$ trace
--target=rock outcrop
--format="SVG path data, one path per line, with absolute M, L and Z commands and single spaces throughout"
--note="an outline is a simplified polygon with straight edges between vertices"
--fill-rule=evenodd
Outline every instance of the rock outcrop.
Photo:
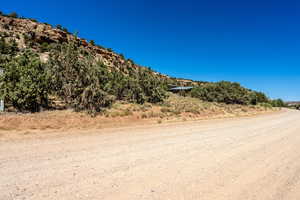
M 77 40 L 82 47 L 88 50 L 96 56 L 98 60 L 99 60 L 109 67 L 114 67 L 126 73 L 131 67 L 131 70 L 138 70 L 139 67 L 143 67 L 136 64 L 132 60 L 127 60 L 121 55 L 114 52 L 109 49 L 96 45 L 94 45 L 82 38 L 76 37 L 72 34 L 68 33 L 67 30 L 56 28 L 48 24 L 44 23 L 40 23 L 34 20 L 20 18 L 16 18 L 5 16 L 0 15 L 0 37 L 4 35 L 6 40 L 10 40 L 13 39 L 17 44 L 20 49 L 24 49 L 29 47 L 41 55 L 40 56 L 43 61 L 47 61 L 48 53 L 39 51 L 41 45 L 45 44 L 58 43 L 62 43 Z M 200 83 L 182 79 L 175 79 L 157 72 L 153 72 L 162 79 L 175 80 L 179 84 L 183 86 L 190 85 L 195 85 Z M 30 39 L 30 43 L 26 42 Z

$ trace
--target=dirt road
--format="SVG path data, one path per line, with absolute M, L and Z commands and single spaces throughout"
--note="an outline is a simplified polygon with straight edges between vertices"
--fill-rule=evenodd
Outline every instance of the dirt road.
M 0 140 L 0 200 L 21 199 L 30 199 L 39 200 L 43 199 L 68 200 L 86 199 L 105 200 L 141 200 L 145 199 L 164 200 L 224 200 L 244 200 L 248 199 L 265 200 L 300 200 L 300 111 L 286 111 L 255 117 L 238 119 L 205 121 L 199 122 L 187 122 L 179 124 L 164 124 L 160 125 L 97 131 L 86 134 L 59 134 L 31 137 L 24 139 L 10 140 L 4 139 Z

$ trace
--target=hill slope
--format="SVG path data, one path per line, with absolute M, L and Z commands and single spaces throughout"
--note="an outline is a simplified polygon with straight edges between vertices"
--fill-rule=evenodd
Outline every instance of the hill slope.
M 116 68 L 123 71 L 125 74 L 129 70 L 138 70 L 138 68 L 143 68 L 143 66 L 138 65 L 130 59 L 125 59 L 123 55 L 115 53 L 111 49 L 102 47 L 102 46 L 94 44 L 93 40 L 89 42 L 86 39 L 80 38 L 68 32 L 67 28 L 62 28 L 61 26 L 53 27 L 46 23 L 40 23 L 34 20 L 30 19 L 22 19 L 0 15 L 0 27 L 1 37 L 5 37 L 6 41 L 15 40 L 20 50 L 28 48 L 37 51 L 45 62 L 48 56 L 48 51 L 47 47 L 51 44 L 56 43 L 63 43 L 76 42 L 82 47 L 90 52 L 96 56 L 99 61 L 103 62 L 106 66 Z M 203 82 L 199 82 L 185 79 L 175 79 L 165 75 L 153 71 L 154 74 L 162 79 L 166 79 L 172 82 L 171 80 L 176 80 L 177 84 L 184 86 L 191 85 L 196 85 Z
M 64 28 L 60 26 L 54 27 L 45 23 L 40 23 L 31 19 L 18 18 L 14 15 L 8 16 L 0 15 L 0 66 L 5 72 L 1 79 L 1 96 L 6 100 L 6 106 L 19 111 L 39 111 L 43 108 L 72 108 L 77 111 L 86 110 L 94 114 L 110 106 L 116 101 L 123 101 L 140 104 L 149 103 L 160 103 L 165 101 L 168 96 L 167 90 L 170 85 L 185 86 L 193 86 L 192 91 L 178 93 L 182 95 L 194 97 L 206 101 L 232 104 L 255 105 L 259 103 L 270 103 L 269 99 L 262 93 L 253 91 L 243 87 L 236 83 L 227 82 L 211 83 L 174 78 L 155 72 L 149 68 L 137 65 L 131 59 L 125 59 L 123 55 L 115 53 L 110 49 L 105 48 L 71 34 Z M 276 105 L 281 104 L 276 101 Z

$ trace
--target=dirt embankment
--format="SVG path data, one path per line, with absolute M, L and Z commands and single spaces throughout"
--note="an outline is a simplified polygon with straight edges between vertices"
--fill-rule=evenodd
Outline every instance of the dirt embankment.
M 221 118 L 227 118 L 245 116 L 251 116 L 275 111 L 279 109 L 254 106 L 230 105 L 206 102 L 201 101 L 198 99 L 187 97 L 183 97 L 175 95 L 171 95 L 165 102 L 158 105 L 156 104 L 146 104 L 142 105 L 119 102 L 115 103 L 112 107 L 95 117 L 91 117 L 85 113 L 77 113 L 70 110 L 56 111 L 50 111 L 32 114 L 21 114 L 7 113 L 0 116 L 0 132 L 20 131 L 26 133 L 29 131 L 40 131 L 47 130 L 64 131 L 78 129 L 98 129 L 112 127 L 119 127 L 146 124 L 152 124 L 170 122 L 188 121 Z

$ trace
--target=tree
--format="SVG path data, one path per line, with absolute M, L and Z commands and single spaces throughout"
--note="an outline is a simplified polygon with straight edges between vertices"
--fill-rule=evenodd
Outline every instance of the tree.
M 139 68 L 138 75 L 138 77 L 139 83 L 146 97 L 146 101 L 152 103 L 157 103 L 162 101 L 167 97 L 166 93 L 165 86 L 159 78 L 155 75 L 154 74 L 152 70 L 148 68 Z
M 55 26 L 57 27 L 55 28 L 62 30 L 62 26 L 59 24 Z
M 77 43 L 73 42 L 68 44 L 64 44 L 53 49 L 58 49 L 51 52 L 49 63 L 49 68 L 51 73 L 53 90 L 65 103 L 77 111 L 86 110 L 90 113 L 93 114 L 102 110 L 102 108 L 110 106 L 114 99 L 114 97 L 108 94 L 105 89 L 109 79 L 108 77 L 109 72 L 103 64 L 99 63 L 95 63 L 94 57 L 87 52 L 80 49 Z
M 282 99 L 276 99 L 271 101 L 271 105 L 274 107 L 285 107 L 286 105 Z
M 90 40 L 90 43 L 93 47 L 95 44 L 94 40 Z
M 9 48 L 6 43 L 4 37 L 0 37 L 0 53 L 3 54 L 7 54 L 8 52 L 8 48 Z
M 122 53 L 120 54 L 119 54 L 122 59 L 125 59 L 125 57 Z
M 216 102 L 224 103 L 229 104 L 242 104 L 246 105 L 251 103 L 251 93 L 248 89 L 241 87 L 240 83 L 235 83 L 223 81 L 215 83 L 208 83 L 202 86 L 193 88 L 191 92 L 191 96 L 194 97 L 198 98 L 205 101 Z
M 264 93 L 260 92 L 254 92 L 257 98 L 257 102 L 260 103 L 265 103 L 269 102 L 269 99 Z
M 40 47 L 40 51 L 42 52 L 46 52 L 49 51 L 49 44 L 47 42 L 43 42 Z
M 29 51 L 25 53 L 20 53 L 16 42 L 11 40 L 9 45 L 3 38 L 0 38 L 0 67 L 5 69 L 5 76 L 1 77 L 1 90 L 5 99 L 19 111 L 29 111 L 34 112 L 40 110 L 41 107 L 47 107 L 49 103 L 48 95 L 52 95 L 62 100 L 68 106 L 72 108 L 76 111 L 85 110 L 92 114 L 99 112 L 105 108 L 110 106 L 115 99 L 142 104 L 146 102 L 156 103 L 163 101 L 166 97 L 166 82 L 162 81 L 152 70 L 143 67 L 133 68 L 129 62 L 122 63 L 122 66 L 112 68 L 105 65 L 101 62 L 88 50 L 80 46 L 79 40 L 61 44 L 55 43 L 50 44 L 44 43 L 40 45 L 42 52 L 46 51 L 50 51 L 49 60 L 46 64 L 41 63 L 39 56 Z
M 8 14 L 8 16 L 14 18 L 18 18 L 18 14 L 15 12 L 11 12 L 13 13 Z
M 3 37 L 0 37 L 0 52 L 1 54 L 5 54 L 10 56 L 14 56 L 19 51 L 18 46 L 15 40 L 11 40 L 8 42 L 7 43 Z
M 67 33 L 69 33 L 68 29 L 64 27 L 63 26 L 62 30 Z
M 253 91 L 251 94 L 251 104 L 255 105 L 259 103 L 269 103 L 270 101 L 269 99 L 264 93 L 260 92 Z
M 44 65 L 40 61 L 39 57 L 35 54 L 29 51 L 13 58 L 3 66 L 4 70 L 4 74 L 0 77 L 0 89 L 2 96 L 6 102 L 10 103 L 15 108 L 19 111 L 26 111 L 35 112 L 39 111 L 43 107 L 48 107 L 49 103 L 48 95 L 50 90 L 49 77 Z

